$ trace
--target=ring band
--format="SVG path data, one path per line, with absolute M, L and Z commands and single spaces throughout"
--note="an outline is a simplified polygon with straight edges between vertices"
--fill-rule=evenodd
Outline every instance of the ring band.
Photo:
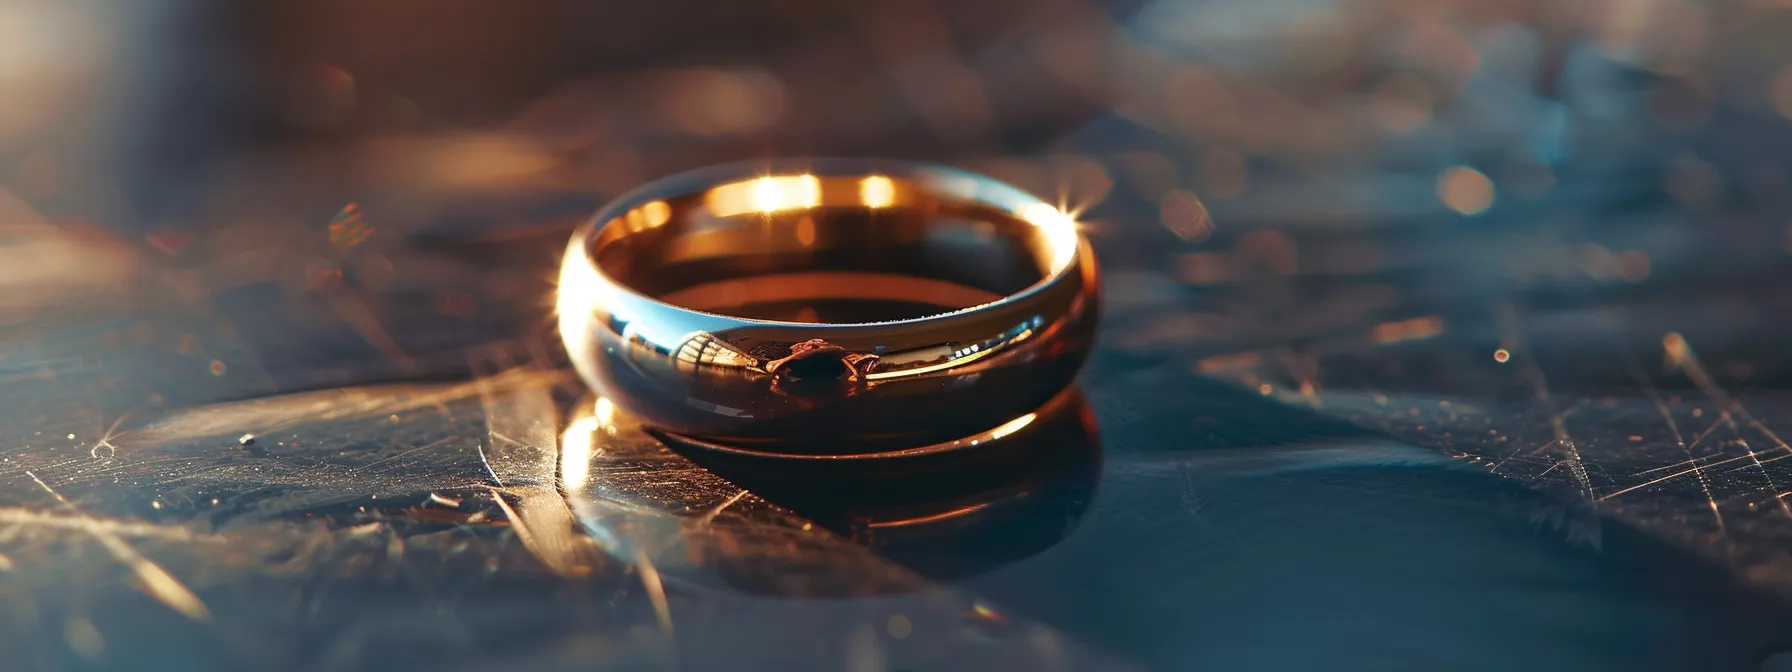
M 732 164 L 666 178 L 618 198 L 574 234 L 563 261 L 557 296 L 559 327 L 576 370 L 600 395 L 661 431 L 739 449 L 818 454 L 875 453 L 926 445 L 987 431 L 1024 418 L 1071 383 L 1092 345 L 1099 310 L 1097 270 L 1093 254 L 1069 214 L 1013 187 L 972 173 L 922 163 L 814 160 L 776 165 Z

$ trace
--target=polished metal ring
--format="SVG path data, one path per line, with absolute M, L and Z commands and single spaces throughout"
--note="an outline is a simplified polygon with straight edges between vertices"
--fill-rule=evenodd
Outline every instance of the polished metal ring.
M 556 300 L 560 331 L 577 371 L 602 397 L 664 433 L 744 450 L 816 454 L 866 454 L 936 444 L 1021 422 L 1072 382 L 1092 346 L 1099 309 L 1097 266 L 1069 213 L 1011 186 L 973 173 L 927 164 L 846 160 L 723 165 L 667 178 L 618 198 L 575 233 L 563 260 Z

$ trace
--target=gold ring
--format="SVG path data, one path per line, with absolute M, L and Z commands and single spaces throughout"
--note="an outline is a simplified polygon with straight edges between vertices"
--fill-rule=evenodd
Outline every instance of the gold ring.
M 777 164 L 732 164 L 666 178 L 616 199 L 574 234 L 563 261 L 557 294 L 558 325 L 576 370 L 602 397 L 655 428 L 678 436 L 737 449 L 828 455 L 879 453 L 914 448 L 1022 424 L 1073 380 L 1093 342 L 1099 309 L 1097 263 L 1070 214 L 1014 187 L 965 171 L 916 163 L 849 160 L 811 160 Z

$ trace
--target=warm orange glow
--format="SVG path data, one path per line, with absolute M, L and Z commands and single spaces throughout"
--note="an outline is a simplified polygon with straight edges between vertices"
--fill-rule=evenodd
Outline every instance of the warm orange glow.
M 1490 179 L 1477 170 L 1464 166 L 1460 166 L 1449 169 L 1440 175 L 1437 184 L 1437 196 L 1447 206 L 1460 214 L 1472 216 L 1482 213 L 1493 204 L 1495 197 L 1494 186 Z
M 640 230 L 657 227 L 665 224 L 671 218 L 671 207 L 665 200 L 655 200 L 642 205 L 627 213 L 626 219 L 632 230 Z
M 537 176 L 559 165 L 560 158 L 531 144 L 508 138 L 484 135 L 434 141 L 413 146 L 394 146 L 407 150 L 396 155 L 404 157 L 388 169 L 395 172 L 391 179 L 413 181 L 450 188 L 490 188 Z
M 880 208 L 887 207 L 893 204 L 895 199 L 895 186 L 893 181 L 887 177 L 874 175 L 863 179 L 860 188 L 860 197 L 863 205 L 870 208 Z
M 591 335 L 588 331 L 594 307 L 610 305 L 616 288 L 600 278 L 593 267 L 578 257 L 583 253 L 576 247 L 568 251 L 562 266 L 556 290 L 556 310 L 559 330 L 572 352 L 579 352 L 591 346 Z
M 591 459 L 595 451 L 595 434 L 602 421 L 595 417 L 583 417 L 575 420 L 569 424 L 562 437 L 560 459 L 560 470 L 564 487 L 570 490 L 584 489 L 589 480 Z M 600 406 L 604 404 L 604 400 L 599 401 Z
M 992 440 L 999 439 L 1010 435 L 1026 427 L 1036 420 L 1038 414 L 1034 413 L 1028 413 L 1028 414 L 1018 417 L 990 431 L 988 436 Z
M 1672 366 L 1678 367 L 1690 360 L 1691 352 L 1683 336 L 1676 332 L 1668 332 L 1661 338 L 1667 362 Z
M 787 210 L 816 207 L 821 203 L 821 182 L 815 175 L 768 176 L 726 184 L 713 189 L 708 196 L 707 205 L 715 215 L 724 217 L 753 213 L 770 213 Z
M 1198 361 L 1197 365 L 1201 373 L 1209 374 L 1227 371 L 1245 370 L 1253 368 L 1262 363 L 1262 358 L 1257 352 L 1246 352 L 1242 353 L 1212 356 Z
M 1376 325 L 1373 330 L 1373 339 L 1379 343 L 1389 343 L 1423 339 L 1433 337 L 1441 333 L 1443 328 L 1442 319 L 1436 315 L 1396 322 L 1389 322 Z
M 1075 256 L 1078 243 L 1076 223 L 1072 216 L 1060 209 L 1044 203 L 1033 203 L 1022 208 L 1019 213 L 1022 219 L 1038 227 L 1045 233 L 1046 239 L 1051 248 L 1051 267 L 1053 271 L 1067 267 Z
M 555 297 L 558 328 L 570 352 L 586 352 L 594 343 L 591 327 L 600 314 L 605 319 L 627 325 L 621 336 L 625 342 L 633 338 L 660 348 L 669 348 L 690 338 L 690 334 L 668 331 L 673 325 L 660 321 L 641 321 L 627 291 L 598 273 L 585 256 L 583 246 L 575 245 L 569 248 L 563 260 Z
M 811 247 L 815 244 L 816 238 L 816 225 L 812 217 L 806 216 L 797 223 L 795 232 L 795 236 L 799 244 L 805 247 Z
M 988 508 L 994 502 L 982 502 L 935 514 L 899 520 L 889 521 L 870 522 L 866 526 L 876 529 L 903 527 L 928 524 L 960 517 Z

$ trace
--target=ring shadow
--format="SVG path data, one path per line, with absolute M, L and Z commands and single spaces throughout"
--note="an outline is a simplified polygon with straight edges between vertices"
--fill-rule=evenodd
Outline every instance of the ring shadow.
M 664 434 L 659 438 L 676 452 L 705 469 L 931 580 L 950 580 L 980 574 L 1039 553 L 1061 540 L 1075 525 L 1093 497 L 1101 465 L 1101 445 L 1092 410 L 1079 390 L 1071 389 L 1025 431 L 958 450 L 884 459 L 820 460 L 751 455 L 742 451 L 717 451 Z

